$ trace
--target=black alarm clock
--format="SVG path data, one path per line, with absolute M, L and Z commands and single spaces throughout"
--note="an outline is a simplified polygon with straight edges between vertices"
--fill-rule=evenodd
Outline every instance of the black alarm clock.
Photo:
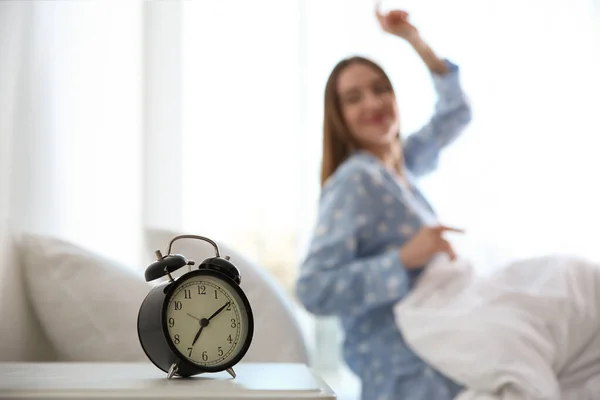
M 146 355 L 153 364 L 166 373 L 169 380 L 174 376 L 188 377 L 203 373 L 227 371 L 234 379 L 236 375 L 233 368 L 244 356 L 248 350 L 252 341 L 254 325 L 252 310 L 247 297 L 240 286 L 241 276 L 239 271 L 227 256 L 221 258 L 217 243 L 205 237 L 194 235 L 182 235 L 174 237 L 170 242 L 167 255 L 163 256 L 159 250 L 155 252 L 157 260 L 146 269 L 145 278 L 148 282 L 167 276 L 168 280 L 153 287 L 142 303 L 138 314 L 137 327 L 139 341 Z M 175 241 L 183 238 L 198 239 L 209 243 L 215 248 L 216 256 L 204 260 L 197 268 L 191 269 L 195 262 L 187 259 L 181 254 L 171 254 L 171 247 Z M 187 265 L 188 271 L 175 280 L 172 275 L 173 272 Z

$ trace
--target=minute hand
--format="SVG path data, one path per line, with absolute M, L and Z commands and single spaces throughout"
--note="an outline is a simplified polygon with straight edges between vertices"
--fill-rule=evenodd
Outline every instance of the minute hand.
M 231 303 L 229 302 L 226 303 L 211 315 L 208 319 L 209 321 L 215 317 L 217 315 Z

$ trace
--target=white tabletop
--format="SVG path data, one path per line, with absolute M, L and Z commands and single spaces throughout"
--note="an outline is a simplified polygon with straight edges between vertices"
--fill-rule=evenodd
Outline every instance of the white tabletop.
M 112 399 L 116 398 L 135 399 L 154 399 L 158 398 L 181 399 L 217 399 L 221 400 L 252 399 L 284 400 L 289 399 L 336 399 L 335 395 L 329 386 L 304 364 L 241 363 L 234 367 L 237 377 L 232 379 L 226 372 L 199 375 L 192 378 L 180 378 L 166 379 L 166 374 L 149 363 L 0 363 L 0 398 L 23 399 Z

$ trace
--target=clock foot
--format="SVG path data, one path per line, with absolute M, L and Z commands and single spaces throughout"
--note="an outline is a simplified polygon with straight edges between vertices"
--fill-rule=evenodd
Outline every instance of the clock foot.
M 170 368 L 167 375 L 167 379 L 169 379 L 169 380 L 177 373 L 178 369 L 178 365 L 177 363 L 173 363 Z
M 236 376 L 236 374 L 234 370 L 232 369 L 234 368 L 230 368 L 225 371 L 228 372 L 232 378 L 235 378 Z

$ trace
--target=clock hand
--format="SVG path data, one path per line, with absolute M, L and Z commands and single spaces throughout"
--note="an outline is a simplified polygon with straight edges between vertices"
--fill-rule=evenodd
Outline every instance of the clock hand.
M 194 338 L 192 343 L 192 347 L 195 344 L 199 337 L 204 327 L 208 325 L 209 321 L 207 319 L 203 318 L 200 321 L 200 328 Z
M 200 318 L 198 318 L 188 313 L 187 314 L 187 315 L 199 321 L 200 321 Z
M 217 315 L 231 303 L 229 301 L 221 307 L 211 315 L 208 319 L 209 321 L 215 317 Z
M 194 338 L 192 344 L 193 347 L 194 345 L 198 339 L 204 327 L 204 326 L 201 325 L 200 328 Z

